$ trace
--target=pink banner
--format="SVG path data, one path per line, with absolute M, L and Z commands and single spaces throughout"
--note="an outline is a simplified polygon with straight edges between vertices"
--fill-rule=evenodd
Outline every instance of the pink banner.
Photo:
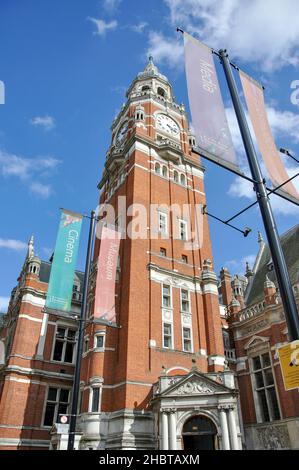
M 192 117 L 192 122 L 195 132 L 198 149 L 203 154 L 217 162 L 220 162 L 227 167 L 236 169 L 237 165 L 237 161 L 229 128 L 221 93 L 211 49 L 186 33 L 184 33 L 185 55 L 185 65 L 190 109 Z
M 257 82 L 240 70 L 240 77 L 249 114 L 253 127 L 258 145 L 271 180 L 274 186 L 275 187 L 279 186 L 290 178 L 286 170 L 283 162 L 276 147 L 268 120 L 265 106 L 263 89 Z M 289 196 L 291 200 L 299 201 L 299 195 L 291 181 L 283 186 L 278 192 L 285 193 L 284 195 Z
M 101 237 L 100 251 L 99 255 L 96 285 L 95 298 L 94 318 L 105 320 L 105 322 L 109 322 L 116 323 L 115 303 L 115 286 L 119 249 L 121 233 L 112 229 L 107 227 L 103 227 Z

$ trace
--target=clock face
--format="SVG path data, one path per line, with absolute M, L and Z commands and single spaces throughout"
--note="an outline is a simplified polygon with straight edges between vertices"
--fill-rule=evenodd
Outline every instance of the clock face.
M 175 137 L 179 137 L 179 128 L 175 121 L 168 116 L 164 114 L 159 114 L 156 119 L 157 127 L 159 129 Z
M 116 139 L 116 143 L 117 145 L 121 145 L 123 142 L 126 136 L 128 128 L 128 121 L 127 121 L 120 127 L 120 131 L 119 129 Z

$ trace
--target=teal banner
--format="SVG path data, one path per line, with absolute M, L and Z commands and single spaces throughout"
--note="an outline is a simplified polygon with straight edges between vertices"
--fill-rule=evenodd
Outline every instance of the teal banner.
M 46 308 L 66 311 L 70 311 L 72 299 L 73 290 L 74 274 L 76 265 L 82 222 L 82 215 L 74 213 L 69 211 L 63 210 L 61 217 L 52 264 L 46 302 Z

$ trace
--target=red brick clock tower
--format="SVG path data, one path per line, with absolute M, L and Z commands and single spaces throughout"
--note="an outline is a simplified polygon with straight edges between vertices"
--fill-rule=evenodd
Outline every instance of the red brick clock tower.
M 80 430 L 82 434 L 80 446 L 89 449 L 144 449 L 237 448 L 240 444 L 236 394 L 232 372 L 223 369 L 225 364 L 216 275 L 213 270 L 211 245 L 207 217 L 201 217 L 196 221 L 196 209 L 205 204 L 204 169 L 197 156 L 191 151 L 195 141 L 189 129 L 184 106 L 176 104 L 171 85 L 166 77 L 160 74 L 151 57 L 145 70 L 136 77 L 127 91 L 127 101 L 112 125 L 112 141 L 107 153 L 105 167 L 99 186 L 101 203 L 110 203 L 115 209 L 115 224 L 127 230 L 127 237 L 121 241 L 115 301 L 118 329 L 92 323 L 93 301 L 91 292 L 89 300 L 89 323 L 86 330 L 81 379 Z M 147 221 L 140 237 L 129 236 L 138 229 L 137 218 Z M 192 429 L 198 428 L 197 438 L 191 442 L 187 430 L 191 420 L 195 421 Z M 209 426 L 210 438 L 200 439 L 200 426 Z M 95 247 L 95 260 L 99 250 L 98 240 Z M 198 245 L 189 243 L 197 238 Z M 95 283 L 95 269 L 91 279 Z

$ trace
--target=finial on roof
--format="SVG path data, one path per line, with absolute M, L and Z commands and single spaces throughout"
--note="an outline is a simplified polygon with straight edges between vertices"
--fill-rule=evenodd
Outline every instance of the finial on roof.
M 246 263 L 246 271 L 245 276 L 248 278 L 252 276 L 253 276 L 253 272 L 251 268 L 250 267 L 248 260 Z
M 153 63 L 153 57 L 151 54 L 149 57 L 149 62 Z
M 27 258 L 31 258 L 34 257 L 34 235 L 32 235 L 28 243 L 28 245 Z
M 264 240 L 261 232 L 259 230 L 258 232 L 258 243 L 264 242 Z
M 275 288 L 276 290 L 276 287 L 274 283 L 269 279 L 268 275 L 267 274 L 265 280 L 264 284 L 264 288 Z

